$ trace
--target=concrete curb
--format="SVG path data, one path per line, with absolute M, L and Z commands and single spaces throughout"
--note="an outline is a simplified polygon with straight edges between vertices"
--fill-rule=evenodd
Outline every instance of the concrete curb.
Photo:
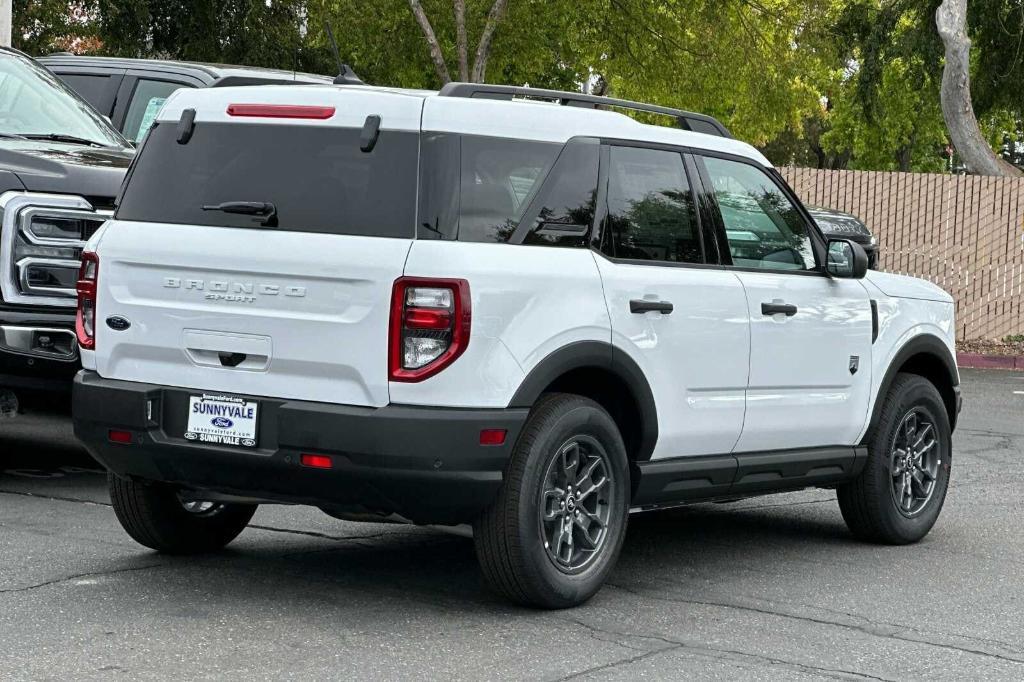
M 962 368 L 996 369 L 1024 371 L 1024 356 L 997 356 L 967 353 L 957 353 L 957 365 Z

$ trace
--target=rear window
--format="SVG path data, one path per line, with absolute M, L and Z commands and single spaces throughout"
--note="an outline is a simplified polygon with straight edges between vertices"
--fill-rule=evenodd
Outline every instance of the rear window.
M 202 208 L 233 202 L 270 203 L 276 211 L 277 227 L 269 229 L 336 234 L 412 238 L 415 228 L 418 133 L 383 131 L 370 153 L 360 151 L 360 130 L 320 126 L 197 122 L 188 144 L 177 143 L 177 125 L 167 122 L 152 127 L 121 197 L 115 217 L 125 220 L 230 227 L 259 227 L 261 218 Z

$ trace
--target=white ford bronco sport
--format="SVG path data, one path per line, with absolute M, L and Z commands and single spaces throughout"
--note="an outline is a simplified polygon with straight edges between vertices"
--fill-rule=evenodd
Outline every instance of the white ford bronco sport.
M 298 86 L 178 91 L 168 99 L 126 179 L 114 216 L 89 242 L 79 279 L 78 331 L 84 366 L 74 387 L 75 432 L 109 471 L 113 509 L 132 538 L 161 552 L 190 553 L 219 549 L 243 531 L 259 502 L 312 504 L 339 518 L 404 520 L 422 524 L 471 524 L 486 583 L 514 601 L 547 607 L 578 605 L 596 592 L 615 564 L 631 511 L 813 487 L 836 488 L 842 515 L 857 538 L 884 543 L 913 543 L 931 530 L 950 481 L 951 439 L 960 404 L 951 297 L 930 283 L 867 270 L 866 256 L 852 241 L 826 239 L 767 159 L 708 117 L 631 102 L 503 86 L 452 84 L 435 93 L 361 86 Z M 646 126 L 616 108 L 674 116 L 679 127 Z

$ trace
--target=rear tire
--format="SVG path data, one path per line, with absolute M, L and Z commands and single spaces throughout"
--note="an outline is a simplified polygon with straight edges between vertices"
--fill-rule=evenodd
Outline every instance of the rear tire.
M 579 605 L 595 595 L 616 563 L 626 533 L 630 491 L 628 462 L 623 441 L 614 420 L 599 404 L 585 397 L 567 394 L 550 394 L 542 397 L 533 409 L 506 468 L 503 485 L 493 505 L 476 520 L 473 527 L 476 550 L 486 583 L 495 591 L 520 604 L 548 608 L 564 608 Z
M 196 554 L 219 550 L 236 538 L 248 524 L 256 510 L 257 505 L 184 502 L 174 487 L 165 484 L 135 481 L 108 474 L 108 482 L 112 506 L 119 521 L 128 534 L 139 543 L 156 551 L 169 554 Z
M 863 471 L 857 479 L 838 488 L 837 495 L 843 517 L 854 536 L 865 541 L 886 544 L 905 544 L 917 542 L 931 530 L 942 508 L 948 487 L 951 463 L 951 431 L 947 412 L 941 396 L 933 383 L 918 375 L 901 373 L 896 376 L 884 400 L 878 421 L 866 438 L 869 454 Z

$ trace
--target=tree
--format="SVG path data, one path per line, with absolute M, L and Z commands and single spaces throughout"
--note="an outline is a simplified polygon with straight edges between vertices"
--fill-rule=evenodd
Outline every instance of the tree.
M 1016 176 L 1023 175 L 1021 171 L 998 157 L 981 132 L 971 98 L 970 76 L 971 56 L 971 41 L 967 33 L 967 0 L 944 0 L 935 15 L 936 26 L 945 48 L 945 65 L 943 71 L 941 90 L 942 111 L 951 138 L 959 155 L 970 172 L 985 175 L 1003 175 Z
M 13 0 L 13 15 L 12 46 L 34 56 L 65 50 L 77 51 L 87 51 L 96 49 L 98 42 L 95 36 L 94 3 L 89 0 Z
M 469 67 L 466 16 L 466 0 L 453 0 L 453 10 L 455 23 L 458 76 L 460 81 L 479 83 L 484 82 L 488 60 L 492 49 L 494 34 L 504 14 L 509 0 L 494 0 L 488 12 L 475 52 L 471 71 Z M 440 81 L 444 84 L 452 80 L 442 48 L 431 22 L 422 6 L 420 0 L 409 0 L 410 7 L 427 43 L 433 63 Z

